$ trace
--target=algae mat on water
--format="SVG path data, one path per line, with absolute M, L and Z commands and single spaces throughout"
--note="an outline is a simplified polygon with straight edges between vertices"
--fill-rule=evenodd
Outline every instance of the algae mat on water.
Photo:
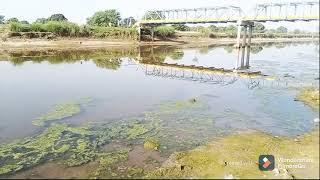
M 201 103 L 193 101 L 187 100 L 171 103 L 163 103 L 160 111 L 154 112 L 147 112 L 144 117 L 126 120 L 122 120 L 111 123 L 88 124 L 87 126 L 74 127 L 64 124 L 57 124 L 55 120 L 71 116 L 75 113 L 79 111 L 79 107 L 81 103 L 67 103 L 62 105 L 58 105 L 54 110 L 44 115 L 39 122 L 43 126 L 47 121 L 51 121 L 42 133 L 33 137 L 15 141 L 9 144 L 0 144 L 0 175 L 11 174 L 21 170 L 27 169 L 48 161 L 57 161 L 62 160 L 66 166 L 78 166 L 100 158 L 102 166 L 105 164 L 103 159 L 110 155 L 104 154 L 100 149 L 101 146 L 115 140 L 119 140 L 122 142 L 130 142 L 143 144 L 143 142 L 153 138 L 159 138 L 164 145 L 156 144 L 157 148 L 152 148 L 158 150 L 159 146 L 165 150 L 170 147 L 170 142 L 177 141 L 173 138 L 167 143 L 168 140 L 167 136 L 171 136 L 171 132 L 167 132 L 168 129 L 162 127 L 162 122 L 165 117 L 175 118 L 181 114 L 193 109 L 197 107 L 201 107 Z M 183 121 L 189 123 L 195 123 L 191 121 L 184 117 Z M 97 171 L 93 177 L 101 177 L 98 173 L 103 171 Z M 183 143 L 190 140 L 188 138 L 181 141 Z M 168 135 L 165 137 L 160 137 L 165 134 Z M 124 158 L 118 158 L 122 160 Z
M 92 100 L 92 99 L 88 97 L 89 98 L 83 98 L 76 102 L 72 102 L 60 104 L 55 105 L 53 109 L 39 117 L 32 121 L 33 124 L 39 126 L 44 126 L 47 122 L 56 120 L 60 120 L 65 118 L 73 116 L 81 112 L 81 105 L 85 105 L 91 102 Z
M 11 174 L 21 170 L 33 167 L 41 163 L 53 160 L 63 160 L 66 166 L 76 166 L 84 164 L 102 156 L 104 157 L 103 153 L 100 149 L 101 146 L 110 142 L 113 140 L 122 140 L 126 141 L 133 140 L 140 138 L 143 139 L 148 135 L 147 133 L 151 131 L 153 125 L 149 123 L 142 124 L 138 121 L 133 121 L 129 122 L 119 122 L 104 124 L 99 124 L 99 126 L 90 126 L 90 125 L 79 127 L 73 127 L 63 124 L 53 124 L 37 136 L 16 141 L 9 144 L 0 144 L 0 175 Z
M 307 134 L 296 140 L 276 137 L 267 134 L 256 132 L 244 133 L 231 135 L 216 141 L 190 151 L 176 153 L 170 156 L 169 160 L 161 168 L 147 174 L 146 178 L 228 178 L 319 178 L 319 128 L 310 134 Z M 259 155 L 265 154 L 270 154 L 275 156 L 276 162 L 276 169 L 272 171 L 260 171 L 257 164 Z M 299 163 L 286 162 L 279 162 L 280 158 L 293 160 L 296 159 L 304 159 L 307 161 Z M 301 164 L 303 168 L 291 168 L 296 164 Z

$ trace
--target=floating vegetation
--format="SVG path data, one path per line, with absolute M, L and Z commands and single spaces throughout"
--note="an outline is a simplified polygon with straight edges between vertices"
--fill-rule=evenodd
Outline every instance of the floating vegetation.
M 129 127 L 127 131 L 128 137 L 130 139 L 134 139 L 141 135 L 142 135 L 148 132 L 149 131 L 143 124 L 139 123 L 136 123 L 134 124 L 130 127 Z
M 158 150 L 160 146 L 159 142 L 155 139 L 153 138 L 147 138 L 144 142 L 144 148 L 148 150 Z
M 118 140 L 137 143 L 144 143 L 145 148 L 156 150 L 160 150 L 160 144 L 163 144 L 162 149 L 169 153 L 173 151 L 192 147 L 199 145 L 199 141 L 193 142 L 194 137 L 199 137 L 202 143 L 206 140 L 198 133 L 198 129 L 191 131 L 196 123 L 203 128 L 208 127 L 212 128 L 214 126 L 209 126 L 213 121 L 205 122 L 203 118 L 208 118 L 207 114 L 203 117 L 199 116 L 196 120 L 192 112 L 207 110 L 203 102 L 203 98 L 195 98 L 183 101 L 163 103 L 157 111 L 153 111 L 147 112 L 143 118 L 137 118 L 133 120 L 122 121 L 116 121 L 112 123 L 86 124 L 88 125 L 77 127 L 73 127 L 63 124 L 56 124 L 52 123 L 40 134 L 36 136 L 8 144 L 0 145 L 0 175 L 11 174 L 21 170 L 27 169 L 48 161 L 62 159 L 65 166 L 78 166 L 106 156 L 106 154 L 102 156 L 102 152 L 100 147 L 113 141 Z M 75 103 L 70 103 L 59 105 L 52 111 L 38 119 L 37 124 L 42 125 L 46 122 L 71 116 L 80 110 L 80 106 L 91 101 L 87 98 Z M 176 131 L 183 134 L 179 137 L 175 135 L 176 132 L 170 131 L 170 127 L 178 127 L 178 123 L 182 128 Z M 163 119 L 174 120 L 164 126 Z M 145 143 L 141 140 L 146 139 Z M 187 126 L 192 127 L 188 129 Z M 193 136 L 198 134 L 200 136 Z
M 160 123 L 157 127 L 153 136 L 148 136 L 156 139 L 161 146 L 159 147 L 159 151 L 164 154 L 169 154 L 174 152 L 193 148 L 205 143 L 208 139 L 208 137 L 214 137 L 218 135 L 221 135 L 226 132 L 221 130 L 215 126 L 215 123 L 212 112 L 209 107 L 207 103 L 207 99 L 202 96 L 197 97 L 184 100 L 165 102 L 159 105 L 157 109 L 154 111 L 146 113 L 145 118 L 145 122 L 152 121 L 152 120 Z
M 154 171 L 147 173 L 146 178 L 217 178 L 221 179 L 225 177 L 242 178 L 251 178 L 255 179 L 264 178 L 319 178 L 319 128 L 313 132 L 300 137 L 297 141 L 291 139 L 275 137 L 267 134 L 256 132 L 242 133 L 228 136 L 219 140 L 189 151 L 174 153 L 162 167 Z M 271 154 L 275 156 L 276 162 L 276 169 L 273 171 L 260 171 L 256 163 L 260 154 Z M 306 162 L 296 163 L 284 162 L 278 161 L 279 158 L 290 159 L 306 159 Z M 297 169 L 287 168 L 293 164 L 301 164 L 308 170 L 296 168 Z
M 0 175 L 13 173 L 25 169 L 30 168 L 46 161 L 63 159 L 65 166 L 78 166 L 89 162 L 100 156 L 101 152 L 100 148 L 101 146 L 110 142 L 115 139 L 133 140 L 151 131 L 145 127 L 152 127 L 152 124 L 147 124 L 141 129 L 142 125 L 137 125 L 137 121 L 133 122 L 119 122 L 107 124 L 99 124 L 99 126 L 95 126 L 71 127 L 64 124 L 54 124 L 49 127 L 39 135 L 34 137 L 14 142 L 10 144 L 6 144 L 0 145 Z
M 66 104 L 61 104 L 57 105 L 49 112 L 41 116 L 33 121 L 33 124 L 39 126 L 44 126 L 45 122 L 51 121 L 54 120 L 59 120 L 65 118 L 70 117 L 76 114 L 80 113 L 80 105 L 76 103 L 64 103 Z
M 56 105 L 52 110 L 45 114 L 33 120 L 33 124 L 39 126 L 44 126 L 46 122 L 63 119 L 77 114 L 80 113 L 81 109 L 80 106 L 83 105 L 90 103 L 93 100 L 89 97 L 85 98 L 83 98 L 78 101 L 80 102 L 72 102 L 61 104 Z
M 301 101 L 314 108 L 318 108 L 319 110 L 319 89 L 313 88 L 307 88 L 302 90 L 300 90 L 302 91 L 298 94 L 297 99 Z
M 196 98 L 192 98 L 188 100 L 183 100 L 177 101 L 167 102 L 160 104 L 159 109 L 157 112 L 162 113 L 176 113 L 181 110 L 185 110 L 190 108 L 194 108 L 201 107 L 203 104 L 204 106 L 203 101 L 205 99 Z

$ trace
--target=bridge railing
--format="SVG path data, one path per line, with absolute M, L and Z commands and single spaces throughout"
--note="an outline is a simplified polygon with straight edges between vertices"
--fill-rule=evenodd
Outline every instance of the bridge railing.
M 196 23 L 200 23 L 208 21 L 237 21 L 239 17 L 244 15 L 242 10 L 238 7 L 233 6 L 230 6 L 226 7 L 215 7 L 205 8 L 183 9 L 160 10 L 147 11 L 145 15 L 140 22 L 145 23 L 164 23 L 168 22 L 175 23 L 192 23 L 192 22 Z
M 319 2 L 315 1 L 309 1 L 307 2 L 300 2 L 278 3 L 257 4 L 253 10 L 247 13 L 246 13 L 239 7 L 234 6 L 216 7 L 204 8 L 182 9 L 155 10 L 151 11 L 147 11 L 145 15 L 140 21 L 141 24 L 175 24 L 198 23 L 217 23 L 236 22 L 239 20 L 247 20 L 264 22 L 265 21 L 292 21 L 303 20 L 307 21 L 314 20 L 319 20 Z
M 302 20 L 315 20 L 319 19 L 319 2 L 315 1 L 310 1 L 306 2 L 299 2 L 277 3 L 273 3 L 257 4 L 254 10 L 254 14 L 246 17 L 247 19 L 258 20 L 274 21 L 283 20 L 287 21 Z

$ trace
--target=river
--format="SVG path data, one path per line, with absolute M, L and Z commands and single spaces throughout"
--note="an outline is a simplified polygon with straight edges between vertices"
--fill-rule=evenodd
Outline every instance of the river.
M 88 53 L 66 52 L 52 55 L 30 54 L 23 56 L 9 56 L 0 58 L 0 143 L 9 143 L 17 139 L 35 136 L 43 131 L 50 123 L 43 127 L 35 126 L 32 121 L 51 110 L 54 105 L 77 101 L 84 98 L 90 98 L 90 103 L 86 105 L 81 105 L 81 112 L 69 117 L 56 121 L 60 123 L 66 123 L 76 127 L 90 123 L 96 124 L 120 121 L 128 122 L 146 118 L 146 113 L 157 113 L 157 118 L 161 119 L 162 128 L 159 136 L 165 136 L 171 140 L 160 139 L 162 154 L 169 154 L 176 151 L 191 149 L 206 142 L 210 139 L 237 131 L 250 130 L 257 130 L 277 136 L 293 137 L 311 131 L 315 126 L 313 119 L 318 117 L 319 112 L 294 99 L 300 87 L 318 86 L 319 70 L 319 45 L 314 43 L 282 44 L 266 44 L 253 47 L 250 62 L 250 71 L 261 71 L 262 76 L 240 76 L 234 73 L 209 73 L 199 70 L 191 70 L 186 67 L 190 65 L 231 69 L 235 67 L 237 55 L 232 46 L 216 46 L 197 48 L 181 48 L 173 46 L 161 46 L 120 49 L 109 49 Z M 182 68 L 171 66 L 167 66 L 162 63 L 184 65 Z M 193 108 L 188 105 L 199 104 Z

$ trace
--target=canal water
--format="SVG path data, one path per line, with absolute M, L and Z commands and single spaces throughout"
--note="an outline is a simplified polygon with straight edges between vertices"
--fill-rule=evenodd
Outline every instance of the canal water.
M 158 133 L 162 152 L 169 154 L 175 151 L 190 149 L 206 142 L 210 139 L 237 131 L 254 130 L 270 133 L 275 136 L 286 136 L 291 137 L 311 131 L 315 126 L 313 119 L 318 117 L 318 111 L 314 110 L 300 102 L 293 100 L 301 87 L 318 86 L 319 70 L 319 45 L 312 43 L 303 44 L 264 44 L 252 47 L 252 53 L 250 63 L 250 71 L 260 71 L 263 75 L 253 76 L 244 76 L 234 73 L 212 73 L 188 68 L 189 65 L 230 69 L 235 67 L 237 55 L 232 46 L 213 46 L 198 48 L 185 48 L 170 46 L 162 46 L 119 49 L 119 48 L 101 50 L 94 52 L 66 52 L 58 54 L 33 54 L 11 55 L 0 58 L 0 144 L 10 143 L 14 140 L 35 136 L 43 131 L 44 127 L 35 126 L 32 121 L 50 111 L 56 105 L 76 101 L 85 98 L 91 98 L 91 103 L 81 106 L 81 112 L 73 116 L 61 119 L 57 122 L 79 126 L 90 123 L 96 124 L 120 121 L 128 122 L 146 118 L 152 114 L 161 120 L 162 128 Z M 181 66 L 171 66 L 165 64 L 177 64 Z

